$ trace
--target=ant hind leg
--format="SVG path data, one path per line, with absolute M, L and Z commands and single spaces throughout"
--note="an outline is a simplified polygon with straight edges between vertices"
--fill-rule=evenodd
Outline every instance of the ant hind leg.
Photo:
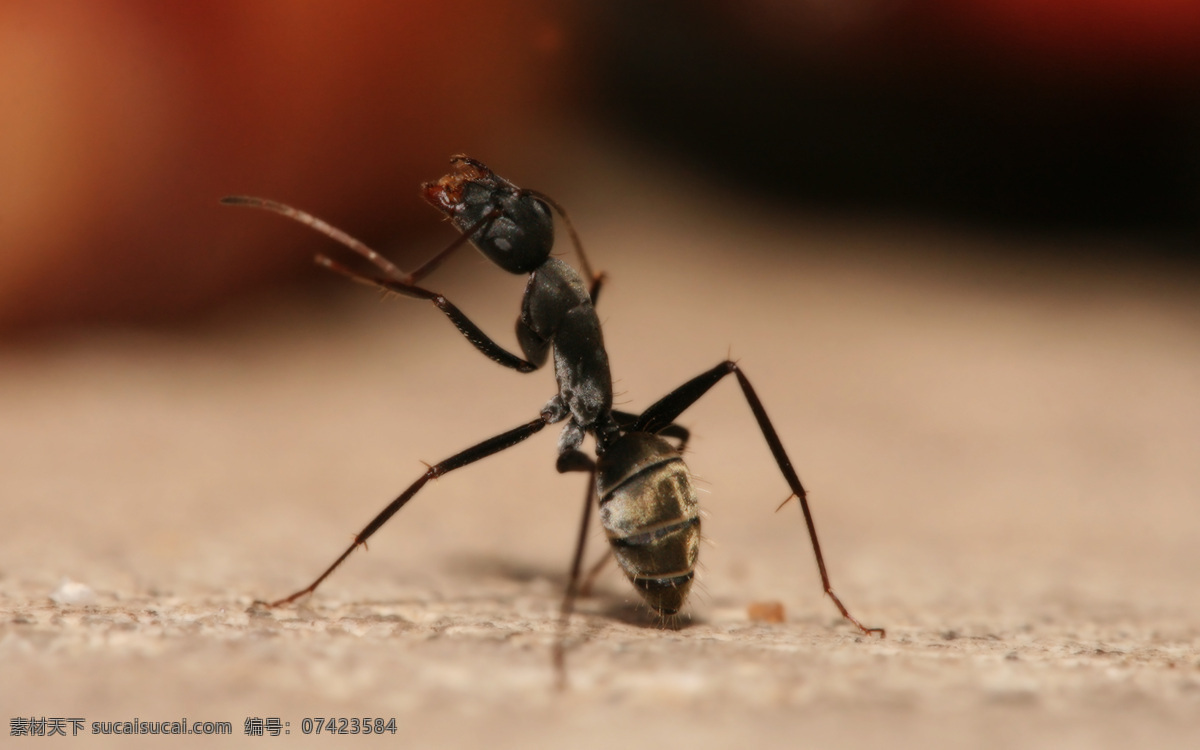
M 563 690 L 567 684 L 565 660 L 567 627 L 580 589 L 580 579 L 583 559 L 595 496 L 595 463 L 581 451 L 571 450 L 560 455 L 558 462 L 558 470 L 564 473 L 570 471 L 586 472 L 588 476 L 588 486 L 585 496 L 584 507 L 566 591 L 561 605 L 553 654 L 553 661 L 556 674 L 556 687 Z
M 843 617 L 865 634 L 885 635 L 884 628 L 868 627 L 852 616 L 833 590 L 829 579 L 806 493 L 778 436 L 758 396 L 737 363 L 731 360 L 727 360 L 682 385 L 652 405 L 629 427 L 630 431 L 640 431 L 654 433 L 664 432 L 680 414 L 701 398 L 718 382 L 731 373 L 735 375 L 745 398 L 758 424 L 778 467 L 798 501 L 808 532 L 825 593 L 829 596 Z

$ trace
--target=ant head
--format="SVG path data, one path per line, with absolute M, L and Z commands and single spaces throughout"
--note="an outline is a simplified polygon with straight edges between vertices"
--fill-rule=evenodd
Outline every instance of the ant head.
M 451 156 L 452 172 L 436 182 L 424 183 L 421 193 L 426 200 L 449 217 L 460 232 L 470 233 L 470 240 L 486 257 L 510 273 L 530 273 L 544 263 L 549 256 L 554 242 L 553 220 L 549 207 L 536 196 L 522 191 L 510 182 L 498 176 L 482 163 L 464 155 Z

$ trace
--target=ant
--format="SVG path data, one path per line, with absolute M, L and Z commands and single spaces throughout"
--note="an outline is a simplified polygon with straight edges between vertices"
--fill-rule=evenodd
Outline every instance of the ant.
M 499 364 L 526 374 L 543 366 L 552 350 L 558 391 L 532 421 L 478 443 L 432 466 L 359 532 L 352 543 L 312 584 L 268 606 L 279 607 L 311 593 L 350 555 L 417 494 L 428 481 L 515 446 L 551 424 L 565 423 L 558 441 L 557 471 L 589 473 L 582 520 L 559 620 L 560 635 L 553 658 L 562 681 L 564 673 L 563 635 L 578 593 L 584 548 L 594 504 L 611 546 L 610 552 L 649 607 L 662 617 L 675 616 L 683 606 L 692 583 L 699 550 L 700 526 L 697 495 L 681 455 L 690 433 L 674 421 L 722 379 L 733 373 L 783 476 L 800 507 L 809 534 L 824 589 L 843 617 L 864 634 L 886 635 L 884 629 L 866 627 L 851 615 L 831 587 L 804 489 L 756 392 L 737 363 L 728 359 L 680 386 L 637 415 L 614 409 L 608 359 L 595 306 L 605 277 L 592 271 L 573 225 L 562 207 L 543 193 L 518 187 L 473 158 L 455 154 L 450 174 L 421 186 L 424 198 L 448 217 L 461 236 L 414 271 L 406 273 L 366 245 L 312 215 L 277 202 L 244 196 L 223 197 L 221 203 L 268 210 L 298 221 L 344 245 L 374 266 L 372 272 L 358 272 L 320 253 L 317 264 L 362 283 L 435 304 L 476 349 Z M 515 330 L 523 357 L 501 348 L 445 297 L 416 284 L 468 241 L 504 271 L 529 276 Z M 554 241 L 553 209 L 565 223 L 590 285 L 569 264 L 550 256 Z M 595 460 L 579 449 L 586 434 L 595 438 Z

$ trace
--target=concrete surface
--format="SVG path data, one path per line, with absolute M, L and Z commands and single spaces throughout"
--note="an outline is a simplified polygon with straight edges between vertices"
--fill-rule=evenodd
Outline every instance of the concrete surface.
M 1039 247 L 906 226 L 869 226 L 739 205 L 723 220 L 724 195 L 683 195 L 670 176 L 639 177 L 620 166 L 594 184 L 555 191 L 574 212 L 595 263 L 611 274 L 601 304 L 620 402 L 635 411 L 732 352 L 758 389 L 810 493 L 834 586 L 859 619 L 888 629 L 886 640 L 864 638 L 847 627 L 822 593 L 795 505 L 773 512 L 787 493 L 734 383 L 723 383 L 680 420 L 695 432 L 688 459 L 705 492 L 701 584 L 677 630 L 656 625 L 615 570 L 604 573 L 570 626 L 569 691 L 555 693 L 549 652 L 584 487 L 581 478 L 553 473 L 555 431 L 431 484 L 306 602 L 269 612 L 251 602 L 290 593 L 320 572 L 372 516 L 432 462 L 532 418 L 554 390 L 550 371 L 524 376 L 499 369 L 472 350 L 430 306 L 377 296 L 330 276 L 331 297 L 260 299 L 183 329 L 81 332 L 0 352 L 0 511 L 5 531 L 0 553 L 0 704 L 6 717 L 79 717 L 91 721 L 158 720 L 229 721 L 240 739 L 248 716 L 287 721 L 288 739 L 248 741 L 305 746 L 305 717 L 395 717 L 399 747 L 902 747 L 1195 747 L 1200 741 L 1200 514 L 1200 306 L 1189 278 L 1037 262 Z M 429 279 L 507 345 L 522 284 L 465 253 Z M 785 624 L 751 622 L 747 607 L 777 600 L 786 608 Z M 1076 243 L 1082 253 L 1138 250 Z M 116 745 L 122 737 L 48 742 Z

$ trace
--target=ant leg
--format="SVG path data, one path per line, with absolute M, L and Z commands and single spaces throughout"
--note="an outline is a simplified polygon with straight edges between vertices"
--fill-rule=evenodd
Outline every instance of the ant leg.
M 318 265 L 343 275 L 357 282 L 377 287 L 408 297 L 430 301 L 441 310 L 472 345 L 484 355 L 503 366 L 524 373 L 532 372 L 542 365 L 545 361 L 529 361 L 506 350 L 488 336 L 443 295 L 414 285 L 401 283 L 384 276 L 377 276 L 360 273 L 324 255 L 318 255 L 315 259 Z
M 583 559 L 595 496 L 595 463 L 581 453 L 573 451 L 572 459 L 568 461 L 559 460 L 559 471 L 586 471 L 588 475 L 588 488 L 585 494 L 585 502 L 567 587 L 561 607 L 553 656 L 553 661 L 556 673 L 556 687 L 561 690 L 567 686 L 565 663 L 565 647 L 566 632 L 578 593 Z
M 670 438 L 676 439 L 680 441 L 676 448 L 680 452 L 684 451 L 690 438 L 690 431 L 681 425 L 671 423 L 655 431 L 655 434 Z M 613 409 L 612 414 L 618 425 L 624 428 L 629 428 L 638 421 L 639 415 Z
M 305 595 L 310 594 L 358 547 L 363 544 L 397 512 L 430 480 L 514 446 L 538 432 L 550 423 L 548 416 L 544 415 L 535 420 L 482 442 L 429 467 L 426 472 L 394 500 L 357 534 L 353 543 L 315 580 L 308 586 L 282 599 L 269 603 L 268 607 L 276 607 L 288 604 Z
M 596 580 L 601 572 L 614 558 L 612 548 L 608 547 L 600 559 L 588 570 L 578 588 L 578 596 L 586 598 L 590 596 Z
M 720 380 L 731 373 L 735 375 L 751 410 L 778 466 L 800 506 L 809 534 L 825 593 L 830 597 L 844 618 L 851 622 L 863 633 L 885 636 L 884 628 L 867 628 L 851 615 L 832 589 L 821 550 L 806 493 L 760 400 L 749 381 L 735 362 L 728 360 L 687 382 L 652 405 L 639 417 L 629 430 L 656 433 L 668 426 L 683 412 L 703 396 Z
M 607 276 L 602 272 L 593 277 L 589 291 L 589 295 L 593 308 L 597 305 L 600 291 Z
M 409 297 L 431 301 L 449 318 L 463 335 L 482 353 L 503 366 L 525 373 L 536 370 L 543 362 L 532 362 L 509 352 L 497 344 L 442 295 L 416 286 L 415 282 L 434 270 L 453 252 L 464 245 L 480 228 L 500 215 L 499 209 L 491 211 L 461 234 L 456 239 L 414 271 L 407 274 L 386 258 L 349 234 L 308 213 L 279 202 L 247 196 L 230 196 L 221 199 L 222 204 L 262 209 L 276 213 L 305 225 L 345 246 L 375 266 L 379 275 L 358 272 L 322 254 L 316 256 L 316 262 L 324 268 L 340 273 L 358 282 L 383 288 Z

